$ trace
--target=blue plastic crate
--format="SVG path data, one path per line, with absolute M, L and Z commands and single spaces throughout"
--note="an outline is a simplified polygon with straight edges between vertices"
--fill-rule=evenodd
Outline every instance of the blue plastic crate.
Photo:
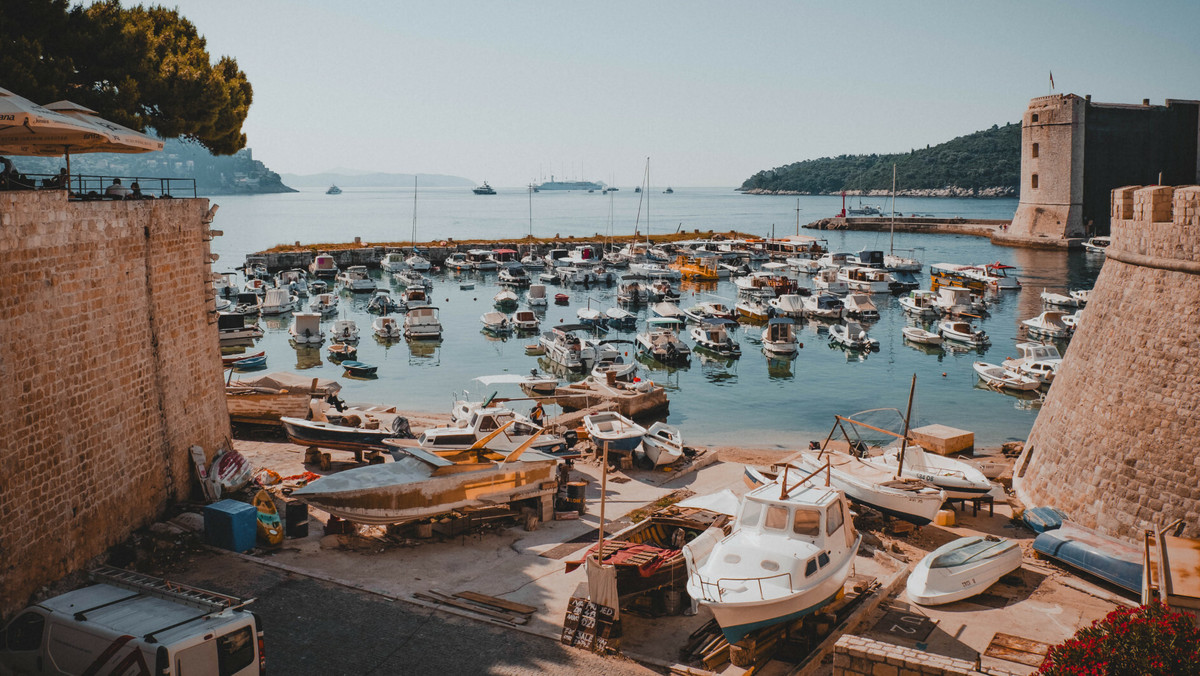
M 234 551 L 243 552 L 250 550 L 255 546 L 257 529 L 257 509 L 249 504 L 233 500 L 225 499 L 207 506 L 204 510 L 205 536 L 209 544 Z

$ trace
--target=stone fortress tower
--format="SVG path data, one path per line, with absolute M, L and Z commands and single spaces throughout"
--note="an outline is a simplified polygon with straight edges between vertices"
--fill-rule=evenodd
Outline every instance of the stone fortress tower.
M 1132 541 L 1141 538 L 1141 529 L 1182 517 L 1190 536 L 1200 532 L 1200 345 L 1200 186 L 1119 187 L 1111 192 L 1111 227 L 1113 240 L 1074 339 L 1014 470 L 1014 489 L 1026 506 L 1051 505 L 1067 513 L 1072 520 L 1106 534 Z
M 1092 103 L 1091 98 L 1068 94 L 1034 98 L 1023 115 L 1019 206 L 1009 229 L 993 238 L 996 243 L 1053 247 L 1068 247 L 1073 239 L 1109 233 L 1109 193 L 1118 186 L 1133 184 L 1188 184 L 1200 181 L 1200 101 L 1167 100 L 1163 106 L 1150 106 L 1148 99 L 1138 104 Z

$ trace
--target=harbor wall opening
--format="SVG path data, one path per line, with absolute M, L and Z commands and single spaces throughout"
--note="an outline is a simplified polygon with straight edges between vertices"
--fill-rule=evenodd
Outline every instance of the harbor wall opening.
M 1075 335 L 1014 470 L 1014 489 L 1027 507 L 1049 505 L 1064 511 L 1073 521 L 1107 535 L 1139 543 L 1143 528 L 1182 518 L 1193 536 L 1200 521 L 1200 458 L 1194 443 L 1200 436 L 1200 187 L 1128 186 L 1111 191 L 1112 243 Z
M 21 608 L 37 588 L 75 570 L 137 528 L 156 520 L 170 500 L 189 498 L 193 485 L 188 448 L 199 444 L 211 456 L 229 435 L 212 291 L 207 199 L 70 202 L 65 191 L 0 191 L 0 383 L 0 468 L 0 618 Z

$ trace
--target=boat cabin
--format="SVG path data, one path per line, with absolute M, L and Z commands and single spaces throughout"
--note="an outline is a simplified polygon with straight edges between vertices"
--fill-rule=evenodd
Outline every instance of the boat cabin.
M 508 262 L 519 262 L 519 252 L 515 250 L 505 248 L 492 250 L 491 257 L 497 262 L 502 264 Z
M 930 270 L 932 289 L 936 291 L 943 287 L 955 287 L 969 289 L 977 293 L 983 293 L 987 288 L 987 282 L 968 274 L 968 270 L 975 266 L 969 266 L 945 263 L 938 263 L 930 266 Z
M 862 250 L 857 253 L 856 258 L 859 266 L 874 268 L 884 268 L 884 252 L 876 250 Z

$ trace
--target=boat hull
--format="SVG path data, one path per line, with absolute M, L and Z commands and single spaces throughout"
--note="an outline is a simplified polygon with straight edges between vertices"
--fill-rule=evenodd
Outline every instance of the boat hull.
M 940 555 L 947 554 L 964 545 L 978 545 L 982 538 L 968 537 L 954 541 L 934 551 L 919 562 L 907 580 L 906 589 L 909 601 L 926 606 L 946 604 L 972 597 L 983 592 L 998 580 L 1021 566 L 1022 558 L 1020 547 L 1013 541 L 1004 541 L 995 545 L 995 553 L 981 560 L 957 566 L 931 567 L 931 563 Z
M 383 439 L 394 438 L 398 435 L 386 429 L 371 430 L 332 425 L 325 425 L 295 418 L 284 417 L 280 421 L 290 442 L 301 446 L 314 446 L 336 450 L 355 452 L 371 450 L 383 450 L 387 448 L 383 443 Z

